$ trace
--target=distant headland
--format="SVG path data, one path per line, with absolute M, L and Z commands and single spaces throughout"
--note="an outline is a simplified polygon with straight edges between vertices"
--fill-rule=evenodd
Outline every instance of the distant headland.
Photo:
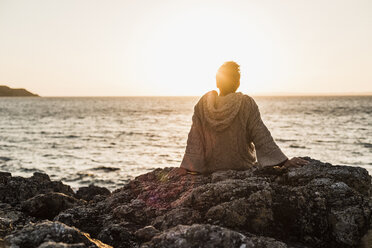
M 7 96 L 32 96 L 37 97 L 40 95 L 34 94 L 30 92 L 25 89 L 21 88 L 14 89 L 4 85 L 0 85 L 0 97 Z

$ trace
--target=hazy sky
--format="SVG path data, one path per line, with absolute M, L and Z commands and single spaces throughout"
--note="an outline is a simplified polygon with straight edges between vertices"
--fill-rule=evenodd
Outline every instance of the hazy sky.
M 372 0 L 229 0 L 224 1 L 190 0 L 136 0 L 126 1 L 100 0 L 0 0 L 0 83 L 14 87 L 22 87 L 44 96 L 113 96 L 136 95 L 200 95 L 215 88 L 215 72 L 224 61 L 234 60 L 240 64 L 242 74 L 240 91 L 250 94 L 291 93 L 363 93 L 372 92 Z

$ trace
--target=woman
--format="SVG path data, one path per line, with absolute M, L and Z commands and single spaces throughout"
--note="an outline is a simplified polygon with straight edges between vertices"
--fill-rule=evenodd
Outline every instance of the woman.
M 240 84 L 240 76 L 239 65 L 232 60 L 223 64 L 219 69 L 216 76 L 216 84 L 220 94 L 213 90 L 202 96 L 194 108 L 194 113 L 192 119 L 192 125 L 188 137 L 185 153 L 180 167 L 191 173 L 210 173 L 215 171 L 232 169 L 237 170 L 242 170 L 247 169 L 253 166 L 274 166 L 297 167 L 305 165 L 308 161 L 296 157 L 289 160 L 277 145 L 263 122 L 257 105 L 253 98 L 240 92 L 236 92 Z

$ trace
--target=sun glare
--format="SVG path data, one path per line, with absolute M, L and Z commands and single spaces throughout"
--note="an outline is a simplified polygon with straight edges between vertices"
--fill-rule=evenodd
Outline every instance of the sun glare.
M 142 55 L 142 61 L 146 61 L 142 68 L 146 68 L 147 80 L 155 86 L 153 90 L 158 94 L 170 91 L 177 95 L 199 95 L 209 90 L 216 88 L 215 81 L 215 76 L 218 68 L 223 62 L 232 60 L 241 65 L 241 86 L 238 90 L 253 93 L 269 90 L 271 86 L 268 83 L 272 74 L 270 66 L 273 53 L 262 40 L 270 40 L 270 37 L 255 29 L 254 25 L 246 30 L 240 30 L 238 25 L 240 17 L 235 15 L 229 16 L 227 12 L 215 10 L 208 13 L 208 17 L 204 16 L 205 11 L 201 9 L 194 9 L 192 14 L 193 18 L 189 18 L 190 14 L 184 15 L 172 16 L 172 22 L 167 22 L 168 17 L 148 34 L 144 40 Z
M 372 55 L 371 42 L 371 17 L 368 3 L 344 1 L 336 4 L 331 1 L 291 1 L 285 4 L 280 1 L 202 0 L 173 1 L 169 0 L 119 1 L 95 1 L 81 0 L 78 5 L 73 1 L 47 1 L 43 4 L 36 4 L 30 1 L 5 1 L 0 8 L 0 28 L 2 35 L 0 42 L 0 74 L 4 83 L 12 87 L 25 87 L 43 96 L 155 96 L 200 95 L 212 89 L 216 89 L 215 76 L 220 65 L 227 61 L 236 61 L 241 67 L 241 84 L 238 90 L 248 94 L 278 94 L 372 92 L 370 67 Z

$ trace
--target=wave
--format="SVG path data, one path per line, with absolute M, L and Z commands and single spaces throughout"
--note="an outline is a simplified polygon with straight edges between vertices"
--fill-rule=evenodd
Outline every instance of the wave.
M 12 160 L 12 159 L 8 157 L 2 157 L 4 156 L 0 157 L 0 160 L 6 162 Z
M 361 143 L 357 143 L 365 147 L 366 148 L 372 148 L 372 144 L 371 143 L 367 143 L 359 142 Z
M 98 171 L 111 172 L 120 170 L 120 168 L 114 167 L 102 166 L 98 166 L 100 167 L 96 167 L 89 169 L 91 170 Z
M 305 149 L 307 148 L 305 146 L 295 145 L 291 145 L 288 147 L 292 148 Z
M 293 142 L 298 140 L 292 139 L 286 139 L 276 138 L 275 140 L 279 142 Z

